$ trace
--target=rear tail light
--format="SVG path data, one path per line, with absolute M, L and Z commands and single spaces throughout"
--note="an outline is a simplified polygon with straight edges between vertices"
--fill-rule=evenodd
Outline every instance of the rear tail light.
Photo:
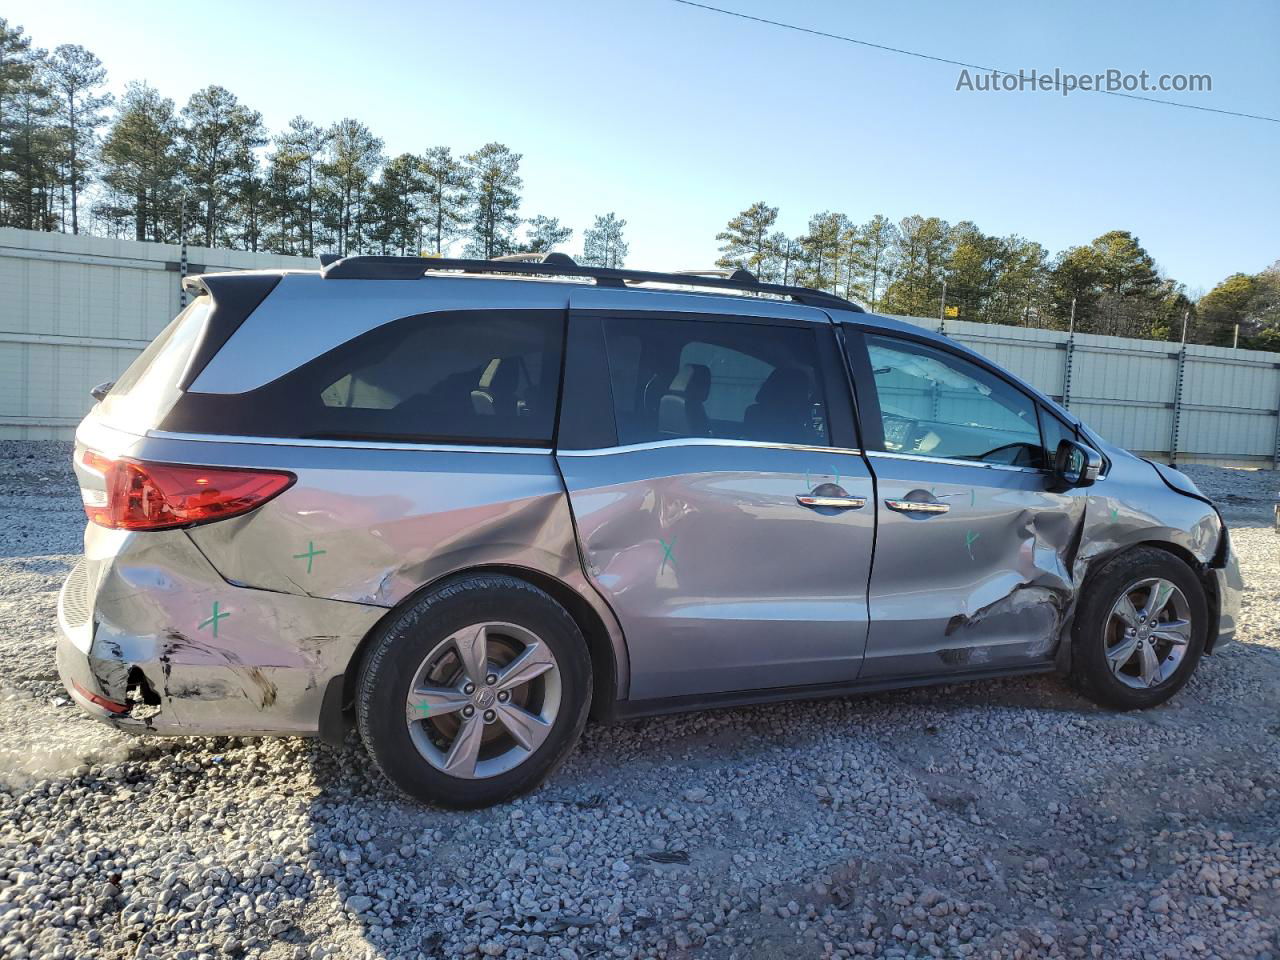
M 81 454 L 80 464 L 85 470 L 103 476 L 105 491 L 82 489 L 85 511 L 90 521 L 109 528 L 131 530 L 161 530 L 206 523 L 246 513 L 273 498 L 292 485 L 297 477 L 286 472 L 231 468 L 215 468 L 108 458 L 87 449 Z

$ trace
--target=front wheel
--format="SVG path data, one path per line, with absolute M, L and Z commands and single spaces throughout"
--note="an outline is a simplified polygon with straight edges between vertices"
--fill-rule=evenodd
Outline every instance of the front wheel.
M 1207 634 L 1208 611 L 1204 588 L 1188 565 L 1167 552 L 1153 548 L 1136 548 L 1108 562 L 1088 581 L 1078 609 L 1073 632 L 1073 678 L 1083 693 L 1099 704 L 1117 709 L 1146 708 L 1166 701 L 1186 683 L 1202 656 Z
M 394 618 L 375 639 L 360 673 L 356 705 L 359 733 L 378 766 L 391 782 L 413 798 L 453 808 L 476 808 L 496 803 L 534 788 L 570 753 L 584 727 L 591 696 L 592 676 L 585 643 L 573 618 L 543 590 L 504 574 L 467 576 L 438 588 Z

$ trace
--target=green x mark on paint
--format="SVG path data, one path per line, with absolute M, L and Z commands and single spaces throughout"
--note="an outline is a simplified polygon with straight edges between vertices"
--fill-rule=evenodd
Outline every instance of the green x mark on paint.
M 219 602 L 215 600 L 212 605 L 212 616 L 199 624 L 198 629 L 203 629 L 207 626 L 212 626 L 212 633 L 215 638 L 218 634 L 218 624 L 221 619 L 231 616 L 231 613 L 219 613 Z
M 308 551 L 293 556 L 294 559 L 307 559 L 307 573 L 311 574 L 312 572 L 314 557 L 326 554 L 326 550 L 316 550 L 312 541 L 308 541 Z
M 972 548 L 973 545 L 980 536 L 979 533 L 972 531 L 967 531 L 965 536 L 966 546 L 972 561 L 972 559 L 975 559 Z
M 660 573 L 665 571 L 665 568 L 669 560 L 674 569 L 675 566 L 672 551 L 674 544 L 676 538 L 674 536 L 669 544 L 660 537 L 659 541 L 662 546 L 664 551 L 664 555 L 660 569 Z
M 836 487 L 841 485 L 841 477 L 837 464 L 835 471 L 834 470 L 835 482 Z
M 970 492 L 971 496 L 971 507 L 976 506 L 976 492 L 972 487 Z
M 1117 522 L 1118 518 L 1118 509 L 1113 506 L 1110 510 L 1110 518 L 1113 523 Z
M 430 712 L 430 704 L 424 701 L 414 705 L 414 710 L 424 717 L 428 716 Z

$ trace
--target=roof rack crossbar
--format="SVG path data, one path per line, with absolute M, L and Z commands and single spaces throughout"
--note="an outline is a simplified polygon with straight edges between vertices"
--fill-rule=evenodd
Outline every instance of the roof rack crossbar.
M 514 259 L 502 258 L 492 260 L 387 256 L 351 256 L 324 265 L 320 273 L 327 279 L 420 279 L 433 272 L 459 272 L 475 274 L 569 277 L 592 279 L 600 286 L 621 287 L 629 283 L 656 283 L 722 289 L 784 297 L 801 304 L 864 313 L 861 307 L 834 294 L 809 288 L 761 282 L 745 270 L 737 270 L 729 277 L 688 273 L 669 273 L 578 265 L 565 254 L 551 253 L 531 262 L 526 255 Z

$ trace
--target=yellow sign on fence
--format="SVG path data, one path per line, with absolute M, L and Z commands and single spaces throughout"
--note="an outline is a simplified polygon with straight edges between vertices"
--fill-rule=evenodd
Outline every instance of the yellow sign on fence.
M 946 306 L 944 309 L 944 316 L 955 318 L 959 316 L 959 306 Z

